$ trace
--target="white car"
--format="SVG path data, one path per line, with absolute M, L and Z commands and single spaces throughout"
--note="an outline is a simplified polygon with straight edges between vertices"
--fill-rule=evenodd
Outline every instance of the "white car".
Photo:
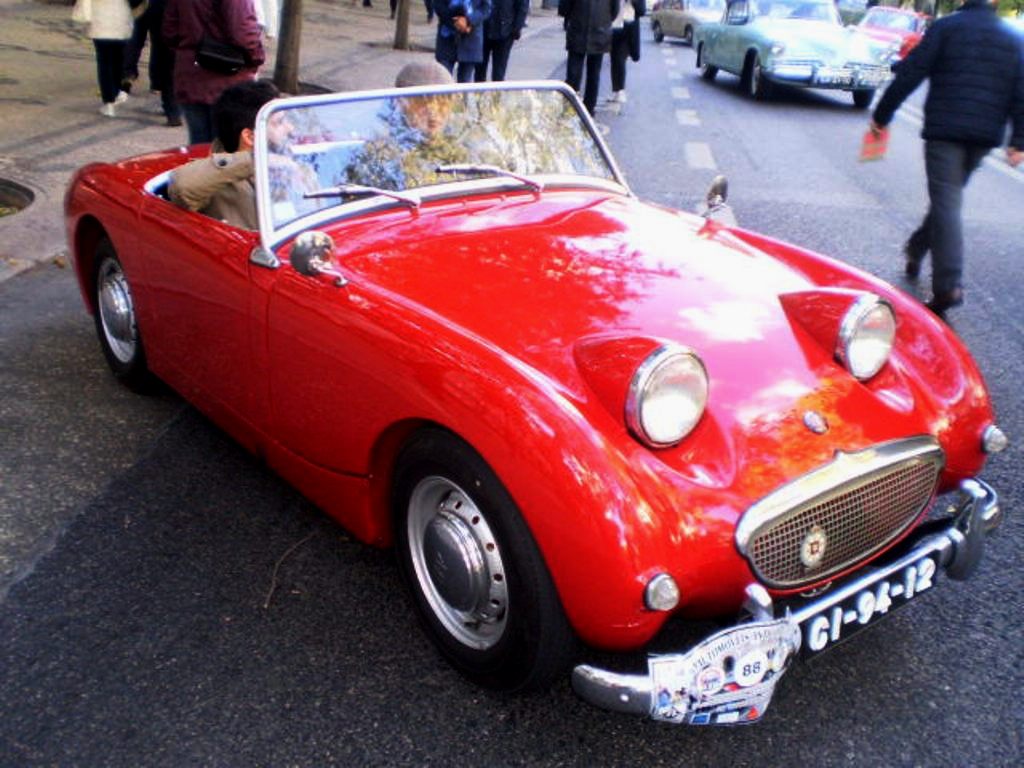
M 725 0 L 664 0 L 652 11 L 652 31 L 656 42 L 660 43 L 666 37 L 681 37 L 688 45 L 692 45 L 694 32 L 700 24 L 719 20 L 724 10 Z

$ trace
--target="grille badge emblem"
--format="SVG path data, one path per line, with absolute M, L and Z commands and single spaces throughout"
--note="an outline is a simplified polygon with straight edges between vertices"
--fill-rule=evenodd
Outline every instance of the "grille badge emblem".
M 815 411 L 808 410 L 803 415 L 803 423 L 810 431 L 816 434 L 823 434 L 827 432 L 829 427 L 825 418 Z
M 827 547 L 827 536 L 824 529 L 820 525 L 816 524 L 811 527 L 806 536 L 801 547 L 800 554 L 801 561 L 807 569 L 811 569 L 819 565 L 824 557 Z

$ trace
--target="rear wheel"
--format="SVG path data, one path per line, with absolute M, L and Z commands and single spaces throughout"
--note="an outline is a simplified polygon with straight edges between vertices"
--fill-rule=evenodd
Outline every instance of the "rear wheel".
M 148 368 L 141 336 L 138 329 L 135 303 L 130 285 L 111 241 L 104 236 L 97 245 L 95 256 L 96 269 L 94 277 L 95 324 L 99 341 L 108 365 L 117 379 L 135 391 L 150 391 L 155 381 Z
M 509 690 L 543 688 L 564 671 L 575 654 L 575 638 L 542 557 L 514 502 L 491 469 L 471 447 L 451 434 L 436 428 L 419 433 L 403 450 L 396 465 L 392 502 L 398 560 L 419 614 L 434 643 L 449 662 L 470 679 L 490 687 Z
M 693 43 L 693 29 L 690 25 L 685 27 L 683 39 L 685 44 L 692 47 Z
M 656 43 L 661 43 L 664 39 L 664 34 L 660 24 L 658 21 L 652 21 L 652 31 L 654 39 Z
M 866 90 L 856 90 L 852 92 L 854 106 L 858 109 L 867 109 L 871 104 L 874 98 L 876 92 L 873 88 Z

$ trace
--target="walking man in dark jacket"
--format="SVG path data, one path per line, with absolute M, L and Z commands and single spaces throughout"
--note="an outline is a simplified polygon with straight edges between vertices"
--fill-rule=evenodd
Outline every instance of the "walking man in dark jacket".
M 931 250 L 933 298 L 927 304 L 941 318 L 949 308 L 962 304 L 963 241 L 961 219 L 962 192 L 971 175 L 991 148 L 1003 144 L 1007 122 L 1012 119 L 1012 134 L 1005 154 L 1013 167 L 1024 161 L 1024 48 L 1010 28 L 999 19 L 990 0 L 965 0 L 960 10 L 937 21 L 906 59 L 896 69 L 896 74 L 874 111 L 871 129 L 879 134 L 890 122 L 897 108 L 926 77 L 929 81 L 923 131 L 930 206 L 925 219 L 904 246 L 907 277 L 916 279 L 926 253 Z
M 583 98 L 586 109 L 593 115 L 599 91 L 601 64 L 604 54 L 609 52 L 611 45 L 611 22 L 618 16 L 621 0 L 559 0 L 558 12 L 565 20 L 567 58 L 566 83 L 579 92 L 585 63 L 586 81 Z
M 483 61 L 476 65 L 475 82 L 487 81 L 488 62 L 493 62 L 491 68 L 493 81 L 504 81 L 512 44 L 519 39 L 529 11 L 529 0 L 493 0 L 491 15 L 484 24 Z

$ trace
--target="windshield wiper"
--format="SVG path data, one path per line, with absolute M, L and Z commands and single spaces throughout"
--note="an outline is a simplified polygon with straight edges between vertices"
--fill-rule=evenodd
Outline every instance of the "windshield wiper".
M 313 198 L 333 197 L 349 195 L 371 194 L 387 197 L 403 203 L 413 209 L 418 209 L 421 204 L 421 198 L 416 194 L 385 189 L 377 187 L 354 184 L 341 184 L 336 186 L 316 190 L 304 194 L 303 197 L 308 199 Z
M 518 181 L 538 193 L 543 191 L 543 184 L 536 180 L 494 165 L 465 163 L 466 164 L 456 164 L 440 165 L 435 168 L 436 173 L 468 174 L 477 173 L 486 173 L 513 179 Z

